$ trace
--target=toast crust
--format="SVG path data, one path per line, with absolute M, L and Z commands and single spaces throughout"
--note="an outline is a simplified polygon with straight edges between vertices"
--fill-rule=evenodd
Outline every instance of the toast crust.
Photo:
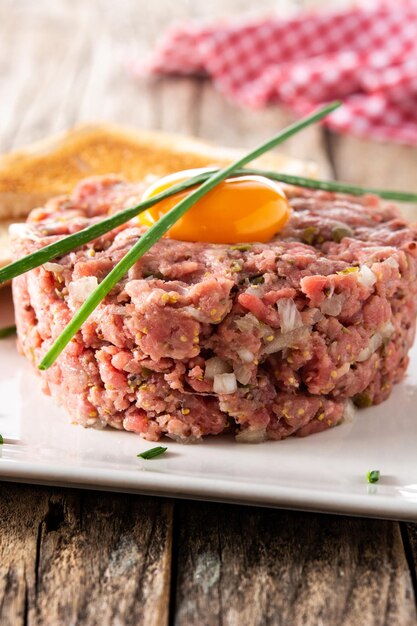
M 79 126 L 69 131 L 33 144 L 21 150 L 0 157 L 0 220 L 25 217 L 31 209 L 42 205 L 48 198 L 70 192 L 78 181 L 86 176 L 112 173 L 124 175 L 128 180 L 138 180 L 149 174 L 164 175 L 180 170 L 211 165 L 225 165 L 241 155 L 242 151 L 219 147 L 197 139 L 180 135 L 126 128 L 110 124 Z M 270 154 L 258 160 L 262 166 L 294 173 L 314 174 L 315 165 L 276 154 Z

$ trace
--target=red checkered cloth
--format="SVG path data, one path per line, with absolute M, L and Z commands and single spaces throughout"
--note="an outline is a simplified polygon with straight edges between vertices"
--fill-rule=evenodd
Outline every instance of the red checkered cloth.
M 170 29 L 159 43 L 146 67 L 137 63 L 131 63 L 131 70 L 137 74 L 160 75 L 165 74 L 208 75 L 227 97 L 251 108 L 258 108 L 273 102 L 285 103 L 297 113 L 305 113 L 323 103 L 341 97 L 345 103 L 324 122 L 333 129 L 379 140 L 389 140 L 407 144 L 417 144 L 417 0 L 391 0 L 380 3 L 333 12 L 301 14 L 292 19 L 283 19 L 273 16 L 247 20 L 207 24 L 183 24 Z

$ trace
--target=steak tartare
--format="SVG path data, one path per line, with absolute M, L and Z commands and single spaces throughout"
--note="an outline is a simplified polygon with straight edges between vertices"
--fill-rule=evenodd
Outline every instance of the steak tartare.
M 402 378 L 408 363 L 407 353 L 414 339 L 417 302 L 417 229 L 403 221 L 395 205 L 381 202 L 374 196 L 353 197 L 345 195 L 287 187 L 286 191 L 293 213 L 283 232 L 269 243 L 233 245 L 182 242 L 166 238 L 157 242 L 129 271 L 95 311 L 51 368 L 41 373 L 45 391 L 68 410 L 73 420 L 85 426 L 109 426 L 135 432 L 154 442 L 164 435 L 182 441 L 194 441 L 205 435 L 233 431 L 238 441 L 251 442 L 312 434 L 340 423 L 351 401 L 359 408 L 379 403 L 388 397 L 394 384 Z M 19 349 L 36 366 L 83 301 L 145 231 L 132 221 L 85 246 L 13 280 Z M 71 196 L 58 197 L 31 213 L 27 224 L 14 232 L 15 257 L 27 255 L 116 211 L 139 202 L 145 185 L 129 183 L 116 176 L 87 179 L 79 184 Z

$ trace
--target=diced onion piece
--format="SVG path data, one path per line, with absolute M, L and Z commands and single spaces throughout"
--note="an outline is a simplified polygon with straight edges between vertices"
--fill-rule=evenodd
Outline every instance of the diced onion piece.
M 287 333 L 292 331 L 303 326 L 302 318 L 297 308 L 295 302 L 291 299 L 287 298 L 283 298 L 277 301 L 277 305 L 280 317 L 280 321 L 281 329 L 282 333 Z
M 366 360 L 383 344 L 384 340 L 390 338 L 394 330 L 394 326 L 389 320 L 381 329 L 379 332 L 377 332 L 370 338 L 368 346 L 361 351 L 356 359 L 357 362 L 362 362 Z
M 49 262 L 47 262 L 43 264 L 44 269 L 51 272 L 58 273 L 63 271 L 65 267 L 57 263 Z
M 253 314 L 249 313 L 239 318 L 235 319 L 235 323 L 238 329 L 242 332 L 247 333 L 251 333 L 255 329 L 260 329 L 260 322 Z
M 249 350 L 245 348 L 244 348 L 237 350 L 237 353 L 240 359 L 245 363 L 252 363 L 255 357 L 253 353 Z
M 259 290 L 259 286 L 255 285 L 256 286 L 250 286 L 245 290 L 245 294 L 252 295 L 259 297 L 260 293 Z M 261 296 L 263 295 L 262 293 Z
M 381 330 L 381 333 L 384 339 L 389 338 L 390 338 L 394 331 L 395 330 L 394 326 L 390 320 L 389 322 L 388 320 Z
M 392 257 L 390 257 L 383 261 L 384 265 L 387 265 L 394 268 L 398 270 L 399 269 L 399 265 L 398 261 L 394 258 Z
M 242 443 L 259 443 L 265 441 L 266 437 L 266 429 L 257 429 L 247 428 L 237 433 L 235 438 L 237 442 Z
M 320 306 L 320 311 L 325 315 L 333 316 L 337 316 L 341 313 L 343 305 L 344 300 L 344 296 L 341 294 L 335 294 L 323 301 Z
M 353 422 L 356 416 L 356 411 L 355 406 L 352 400 L 348 399 L 345 403 L 342 419 L 344 422 L 349 423 Z
M 276 334 L 273 340 L 265 345 L 264 350 L 265 354 L 270 354 L 281 351 L 285 348 L 289 348 L 293 347 L 297 343 L 306 341 L 311 329 L 308 327 L 303 327 L 303 328 L 294 330 L 294 331 L 286 333 L 280 333 Z
M 130 313 L 126 311 L 126 307 L 122 305 L 108 305 L 106 308 L 106 312 L 116 315 L 118 315 L 126 317 L 130 315 Z
M 337 378 L 340 378 L 349 372 L 351 366 L 350 363 L 345 362 L 341 367 L 340 367 L 336 370 L 337 374 Z
M 259 297 L 263 296 L 267 288 L 264 284 L 259 284 L 261 285 L 251 285 L 246 288 L 245 293 L 245 294 L 252 295 Z
M 213 389 L 215 393 L 220 394 L 231 394 L 237 391 L 237 381 L 234 373 L 225 373 L 223 374 L 215 374 L 213 381 Z
M 309 320 L 308 325 L 313 325 L 322 320 L 324 316 L 323 315 L 321 311 L 318 308 L 308 309 L 309 314 L 307 319 Z M 306 317 L 307 317 L 303 311 L 304 321 L 305 326 L 306 324 Z
M 362 265 L 359 272 L 357 274 L 357 278 L 360 283 L 364 286 L 370 288 L 376 283 L 377 279 L 373 271 L 366 265 Z
M 245 364 L 234 364 L 234 373 L 237 379 L 240 383 L 244 385 L 248 384 L 252 376 L 253 366 Z
M 205 379 L 213 379 L 217 375 L 221 374 L 230 373 L 232 370 L 231 366 L 227 362 L 222 359 L 218 357 L 212 357 L 206 361 L 205 366 Z
M 42 238 L 33 227 L 32 229 L 29 224 L 25 223 L 11 223 L 8 229 L 8 232 L 11 238 L 15 240 L 20 239 L 28 239 L 32 241 L 36 241 Z
M 73 301 L 80 303 L 84 302 L 91 294 L 95 290 L 98 285 L 97 277 L 91 276 L 86 276 L 71 282 L 68 287 L 69 293 Z
M 208 323 L 212 322 L 212 320 L 209 316 L 204 314 L 203 312 L 192 306 L 187 306 L 182 309 L 182 310 L 192 317 L 192 318 L 204 323 Z
M 366 360 L 381 346 L 383 342 L 383 338 L 381 333 L 377 332 L 370 338 L 368 346 L 363 349 L 359 354 L 356 359 L 357 362 L 362 362 Z

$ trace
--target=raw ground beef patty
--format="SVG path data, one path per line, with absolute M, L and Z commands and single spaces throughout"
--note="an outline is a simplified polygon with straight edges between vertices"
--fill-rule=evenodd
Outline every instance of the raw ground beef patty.
M 375 196 L 354 197 L 289 188 L 287 192 L 293 213 L 284 231 L 273 241 L 263 244 L 222 245 L 184 242 L 167 239 L 160 240 L 131 270 L 96 310 L 54 365 L 41 374 L 46 391 L 68 410 L 73 420 L 85 426 L 111 426 L 132 431 L 152 441 L 164 435 L 183 441 L 190 441 L 232 430 L 241 442 L 309 435 L 340 423 L 350 399 L 359 407 L 380 403 L 390 395 L 393 384 L 402 379 L 408 363 L 407 353 L 414 339 L 417 298 L 417 228 L 403 222 L 395 205 L 380 202 Z M 35 366 L 94 286 L 109 272 L 144 231 L 132 222 L 93 242 L 13 280 L 19 348 Z M 53 199 L 44 208 L 33 211 L 26 225 L 14 234 L 16 257 L 28 254 L 115 211 L 139 202 L 144 186 L 109 176 L 82 181 L 72 195 Z

